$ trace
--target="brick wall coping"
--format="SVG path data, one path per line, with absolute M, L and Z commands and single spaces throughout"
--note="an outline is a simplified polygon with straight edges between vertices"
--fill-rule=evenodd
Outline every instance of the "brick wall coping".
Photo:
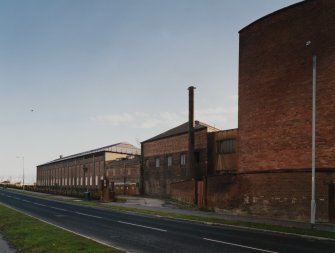
M 275 15 L 278 15 L 287 10 L 301 5 L 304 4 L 311 2 L 313 0 L 308 1 L 304 1 L 296 3 L 278 10 L 264 16 L 256 20 L 243 28 L 238 32 L 241 33 L 245 31 L 251 27 L 263 21 L 268 18 L 270 18 Z

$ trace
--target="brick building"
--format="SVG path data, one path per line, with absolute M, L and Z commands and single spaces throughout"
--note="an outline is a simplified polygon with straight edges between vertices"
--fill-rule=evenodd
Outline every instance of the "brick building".
M 235 184 L 227 187 L 227 191 L 238 192 L 242 198 L 233 201 L 234 194 L 225 197 L 223 206 L 239 209 L 247 213 L 306 220 L 310 214 L 311 188 L 312 130 L 312 55 L 317 56 L 316 100 L 316 187 L 317 219 L 321 221 L 335 220 L 335 80 L 334 76 L 335 66 L 335 0 L 307 0 L 267 15 L 240 30 L 239 77 L 239 110 L 238 119 L 239 139 L 238 172 L 234 179 Z M 231 202 L 227 201 L 231 197 Z
M 305 221 L 310 219 L 311 201 L 312 127 L 312 59 L 314 54 L 317 58 L 316 104 L 316 221 L 335 221 L 335 80 L 334 76 L 335 66 L 335 0 L 307 0 L 280 10 L 263 17 L 239 31 L 240 38 L 239 67 L 239 99 L 238 130 L 208 133 L 204 131 L 203 136 L 208 136 L 197 143 L 208 143 L 200 148 L 204 150 L 207 158 L 206 177 L 195 184 L 189 180 L 185 180 L 185 174 L 175 174 L 183 171 L 177 167 L 174 174 L 167 170 L 164 172 L 152 167 L 156 156 L 161 160 L 175 148 L 177 160 L 181 152 L 187 153 L 187 134 L 182 139 L 169 137 L 163 141 L 153 143 L 150 152 L 144 147 L 141 151 L 152 159 L 149 163 L 151 179 L 146 181 L 146 187 L 150 189 L 166 189 L 165 193 L 170 193 L 171 197 L 184 201 L 201 204 L 219 211 L 223 210 L 241 214 L 256 215 Z M 229 146 L 233 147 L 234 153 L 221 155 L 219 150 Z M 203 202 L 194 200 L 196 188 L 205 190 L 200 194 Z M 222 145 L 218 138 L 224 138 Z M 160 187 L 162 183 L 169 186 Z
M 138 195 L 140 192 L 140 160 L 141 160 L 139 155 L 129 155 L 129 156 L 106 162 L 106 175 L 110 182 L 114 182 L 114 190 L 116 194 L 127 195 Z
M 192 187 L 188 187 L 187 193 L 182 189 L 185 181 L 188 186 L 191 179 L 194 178 L 194 171 L 189 171 L 187 167 L 188 157 L 188 122 L 185 123 L 147 140 L 142 143 L 143 175 L 143 187 L 146 194 L 157 196 L 171 196 L 180 200 L 185 200 L 185 194 L 189 195 L 188 199 L 192 199 L 193 192 Z M 195 121 L 195 147 L 194 151 L 195 163 L 195 170 L 197 170 L 202 178 L 210 174 L 223 172 L 224 171 L 236 170 L 237 162 L 235 147 L 236 143 L 237 130 L 226 131 L 222 131 L 199 121 Z
M 100 180 L 106 175 L 106 168 L 113 160 L 125 158 L 129 156 L 139 156 L 141 150 L 130 144 L 124 143 L 118 143 L 113 145 L 112 145 L 84 152 L 64 157 L 61 157 L 55 160 L 37 166 L 37 186 L 58 186 L 71 188 L 76 187 L 98 188 Z

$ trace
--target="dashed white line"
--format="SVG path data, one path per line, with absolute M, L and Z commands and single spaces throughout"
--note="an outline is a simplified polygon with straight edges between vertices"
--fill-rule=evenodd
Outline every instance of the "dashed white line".
M 68 211 L 68 210 L 60 208 L 55 207 L 51 207 L 51 208 L 56 210 L 65 211 L 65 212 Z
M 238 247 L 250 249 L 263 252 L 272 253 L 277 253 L 279 252 L 272 251 L 256 248 L 243 245 L 231 243 L 217 240 L 205 238 L 202 238 L 205 240 L 214 242 L 228 245 Z
M 86 216 L 95 218 L 102 219 L 102 217 L 88 214 L 79 212 L 73 212 L 77 214 Z
M 39 203 L 33 202 L 33 204 L 41 206 L 46 207 L 46 205 Z
M 167 230 L 161 229 L 156 228 L 142 225 L 131 223 L 120 221 L 117 222 L 129 225 L 141 227 L 154 230 L 165 232 L 167 232 Z

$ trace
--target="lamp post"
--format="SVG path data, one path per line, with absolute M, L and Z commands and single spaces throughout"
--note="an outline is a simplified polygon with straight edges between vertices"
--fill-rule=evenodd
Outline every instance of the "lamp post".
M 311 224 L 312 230 L 315 226 L 315 215 L 316 211 L 315 190 L 315 138 L 316 118 L 316 55 L 313 55 L 313 61 L 312 66 L 313 64 L 312 73 L 312 98 L 312 149 L 312 177 L 311 184 L 312 182 L 311 199 Z
M 18 159 L 22 159 L 22 167 L 23 171 L 22 178 L 22 182 L 23 190 L 25 190 L 25 184 L 24 179 L 25 175 L 24 170 L 24 156 L 17 156 Z
M 313 46 L 312 47 L 311 47 L 313 51 L 312 62 L 312 168 L 311 189 L 311 203 L 310 218 L 311 228 L 314 229 L 315 225 L 316 206 L 315 195 L 315 183 L 316 185 L 315 178 L 315 143 L 316 135 L 315 137 L 316 121 L 316 59 L 317 59 Z M 306 43 L 306 47 L 310 47 L 312 43 L 311 41 L 307 41 Z

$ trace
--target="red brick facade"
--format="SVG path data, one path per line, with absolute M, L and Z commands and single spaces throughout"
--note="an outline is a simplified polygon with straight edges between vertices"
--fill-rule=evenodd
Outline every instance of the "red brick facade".
M 106 162 L 106 175 L 109 181 L 114 183 L 114 188 L 115 194 L 128 195 L 139 195 L 140 173 L 140 156 L 128 156 L 128 157 L 120 159 L 110 161 Z
M 205 202 L 208 208 L 236 213 L 306 221 L 310 219 L 311 191 L 312 107 L 312 56 L 317 55 L 316 103 L 316 221 L 335 221 L 335 74 L 335 0 L 308 0 L 275 12 L 256 21 L 240 31 L 239 75 L 238 154 L 231 154 L 237 158 L 237 170 L 218 175 L 214 173 L 205 179 Z M 175 198 L 193 203 L 190 197 L 190 189 L 194 189 L 194 182 L 189 181 L 174 184 L 171 194 Z
M 239 171 L 254 171 L 274 169 L 303 169 L 311 167 L 312 74 L 312 54 L 317 55 L 316 128 L 316 168 L 335 168 L 335 80 L 334 76 L 335 66 L 335 1 L 329 0 L 309 0 L 269 15 L 253 23 L 240 31 L 239 80 L 239 142 L 240 150 L 238 163 Z M 306 41 L 311 41 L 310 46 L 306 46 Z
M 68 188 L 78 188 L 82 187 L 89 188 L 99 188 L 100 182 L 106 175 L 106 163 L 118 159 L 125 158 L 131 155 L 140 155 L 140 150 L 132 145 L 127 143 L 119 143 L 110 146 L 104 147 L 89 151 L 65 157 L 61 157 L 50 162 L 37 166 L 37 186 L 57 187 Z
M 168 196 L 170 193 L 170 184 L 174 182 L 181 181 L 190 178 L 191 174 L 187 170 L 188 133 L 184 133 L 164 138 L 142 143 L 143 171 L 144 191 L 146 194 L 158 196 Z M 196 161 L 195 166 L 204 174 L 206 170 L 207 152 L 207 128 L 203 128 L 195 132 L 195 151 L 198 155 L 198 161 Z M 181 156 L 184 155 L 186 159 L 184 164 L 181 163 Z M 159 167 L 156 167 L 156 159 L 159 159 Z M 172 164 L 168 165 L 168 159 L 172 159 Z
M 145 194 L 157 196 L 168 196 L 185 202 L 194 201 L 195 195 L 195 190 L 194 173 L 187 171 L 188 153 L 188 139 L 187 124 L 183 124 L 160 135 L 142 143 L 143 175 L 143 186 Z M 209 175 L 232 172 L 237 170 L 237 145 L 236 140 L 238 133 L 237 129 L 221 131 L 200 122 L 196 121 L 195 142 L 195 165 L 193 169 L 198 171 L 201 179 Z M 233 144 L 229 153 L 219 151 L 220 142 L 228 140 Z M 185 163 L 182 163 L 181 156 L 185 156 Z M 157 159 L 159 159 L 159 166 L 157 167 Z
M 304 171 L 299 172 L 281 171 L 278 170 L 274 171 L 264 171 L 260 173 L 253 173 L 230 175 L 231 176 L 224 175 L 207 178 L 207 207 L 220 211 L 228 210 L 231 212 L 238 214 L 267 216 L 273 218 L 280 218 L 305 221 L 309 219 L 310 212 L 311 190 L 311 173 Z M 326 173 L 319 171 L 316 175 L 317 192 L 316 196 L 317 208 L 316 216 L 318 221 L 328 221 L 329 217 L 329 202 L 328 195 L 329 187 L 328 183 L 335 180 L 335 173 Z
M 317 220 L 329 220 L 328 204 L 333 200 L 328 198 L 329 185 L 335 178 L 335 80 L 334 76 L 335 66 L 335 0 L 309 0 L 289 7 L 264 17 L 248 26 L 240 31 L 239 78 L 239 137 L 238 174 L 235 179 L 235 185 L 227 188 L 229 194 L 221 193 L 219 198 L 215 198 L 207 203 L 217 203 L 221 198 L 222 206 L 233 207 L 247 213 L 297 219 L 308 219 L 310 209 L 312 129 L 312 56 L 317 55 L 316 102 L 316 168 Z M 237 191 L 242 198 L 234 199 Z M 209 197 L 212 190 L 208 189 Z

